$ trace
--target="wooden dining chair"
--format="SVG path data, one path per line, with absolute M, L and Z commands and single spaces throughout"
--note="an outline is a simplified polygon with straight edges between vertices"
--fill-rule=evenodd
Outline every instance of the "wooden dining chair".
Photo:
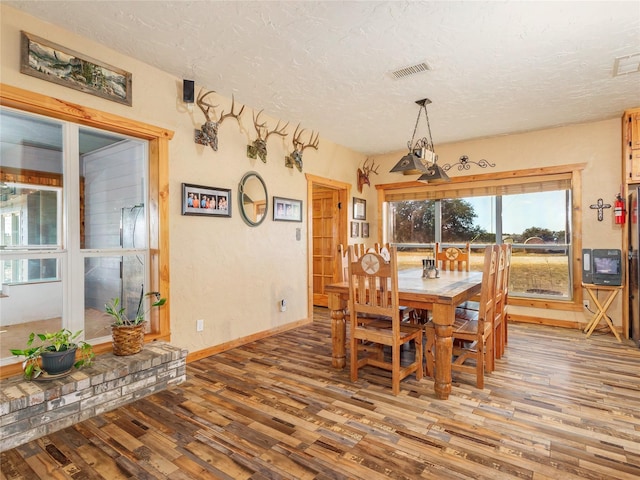
M 361 257 L 366 253 L 367 249 L 366 245 L 363 243 L 357 243 L 353 245 L 353 258 L 357 259 Z
M 398 276 L 396 254 L 396 249 L 392 246 L 389 261 L 385 261 L 383 257 L 374 252 L 365 253 L 361 258 L 350 262 L 349 267 L 350 352 L 350 375 L 353 382 L 357 381 L 359 369 L 371 365 L 391 372 L 392 391 L 395 396 L 399 394 L 401 380 L 414 373 L 418 381 L 423 377 L 422 358 L 422 345 L 423 331 L 422 327 L 401 321 L 398 294 Z M 401 365 L 401 346 L 413 340 L 415 345 L 415 359 L 407 365 Z M 391 348 L 391 359 L 386 359 L 383 349 L 384 345 Z M 364 344 L 376 346 L 376 348 L 364 349 L 360 347 Z
M 349 255 L 348 248 L 345 248 L 342 244 L 338 244 L 337 248 L 336 265 L 336 282 L 344 282 L 348 281 Z
M 506 257 L 507 249 L 500 244 L 497 249 L 496 269 L 494 295 L 493 322 L 493 330 L 492 341 L 493 345 L 494 359 L 502 358 L 504 350 L 504 340 L 503 336 L 504 328 L 503 308 L 504 298 L 504 292 L 503 292 L 506 263 Z
M 381 253 L 382 249 L 385 249 L 390 252 L 390 245 L 388 242 L 384 243 L 380 243 L 376 242 L 374 245 L 374 248 L 377 254 Z
M 465 309 L 456 309 L 456 316 L 453 328 L 453 357 L 451 365 L 452 372 L 474 373 L 476 377 L 476 386 L 484 389 L 484 373 L 494 371 L 493 330 L 497 261 L 500 246 L 490 245 L 485 248 L 482 283 L 480 298 L 480 309 L 476 311 Z M 425 351 L 427 374 L 433 377 L 435 370 L 436 353 L 435 348 L 435 328 L 432 321 L 425 326 L 426 343 Z
M 339 244 L 337 248 L 338 252 L 336 259 L 336 270 L 338 273 L 336 280 L 337 282 L 348 281 L 348 271 L 349 261 L 357 259 L 361 255 L 353 257 L 349 257 L 348 249 L 345 249 L 343 245 Z M 386 259 L 390 252 L 386 253 L 387 257 L 380 249 L 379 244 L 375 244 L 374 247 L 369 247 L 368 249 L 362 244 L 355 244 L 352 255 L 358 255 L 361 251 L 363 255 L 367 251 L 373 251 L 372 248 Z M 414 309 L 406 306 L 400 306 L 400 312 L 401 320 L 408 320 L 412 321 L 416 318 L 414 313 Z M 345 319 L 348 315 L 348 310 L 345 310 Z
M 500 244 L 501 256 L 504 261 L 504 267 L 501 278 L 496 277 L 496 310 L 495 317 L 498 325 L 494 325 L 495 333 L 495 358 L 498 359 L 504 355 L 506 347 L 508 326 L 507 317 L 507 308 L 509 285 L 509 278 L 511 262 L 511 254 L 512 248 L 510 244 Z
M 470 271 L 470 244 L 466 243 L 465 247 L 461 249 L 453 246 L 443 248 L 438 241 L 435 245 L 435 256 L 437 267 L 438 268 L 443 271 Z
M 496 359 L 501 358 L 505 351 L 507 339 L 507 306 L 509 277 L 511 258 L 511 244 L 500 244 L 500 251 L 498 259 L 496 278 L 494 318 L 494 354 Z M 459 306 L 459 308 L 478 311 L 480 305 L 479 301 L 471 300 Z

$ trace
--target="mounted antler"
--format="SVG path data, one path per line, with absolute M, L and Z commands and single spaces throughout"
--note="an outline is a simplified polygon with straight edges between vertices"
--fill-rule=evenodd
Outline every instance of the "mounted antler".
M 375 161 L 372 161 L 371 166 L 367 166 L 369 159 L 365 160 L 365 161 L 362 169 L 358 168 L 357 173 L 357 181 L 358 189 L 359 193 L 362 193 L 362 189 L 365 184 L 370 186 L 369 174 L 373 173 L 378 174 L 377 170 L 379 166 L 374 169 Z
M 218 148 L 218 129 L 226 117 L 231 117 L 236 118 L 240 123 L 240 117 L 245 107 L 243 106 L 237 114 L 234 113 L 235 105 L 235 100 L 232 95 L 232 101 L 231 112 L 227 114 L 222 113 L 219 119 L 212 118 L 212 110 L 214 115 L 217 105 L 213 105 L 204 100 L 206 97 L 216 91 L 209 91 L 204 94 L 202 88 L 198 95 L 196 103 L 202 111 L 207 121 L 201 126 L 201 130 L 196 130 L 195 135 L 195 142 L 207 146 L 211 146 L 215 152 Z
M 240 117 L 242 114 L 244 110 L 245 106 L 243 105 L 239 112 L 236 114 L 234 114 L 235 104 L 235 99 L 233 94 L 232 96 L 232 104 L 230 113 L 226 114 L 224 114 L 224 110 L 222 111 L 220 119 L 218 121 L 218 125 L 222 124 L 225 118 L 230 118 L 228 117 L 236 118 L 239 123 L 240 121 Z
M 259 117 L 263 110 L 262 110 L 256 115 L 254 115 L 254 126 L 257 134 L 257 138 L 251 145 L 247 145 L 247 156 L 254 159 L 258 156 L 265 164 L 267 159 L 267 140 L 271 134 L 275 134 L 285 137 L 287 134 L 285 130 L 289 124 L 288 122 L 282 127 L 280 127 L 280 120 L 274 130 L 269 131 L 265 121 L 265 123 L 258 123 Z
M 314 135 L 313 130 L 307 144 L 303 143 L 300 139 L 305 131 L 305 129 L 298 131 L 300 124 L 298 124 L 295 131 L 292 139 L 292 143 L 294 148 L 293 152 L 285 158 L 285 165 L 289 168 L 293 168 L 294 163 L 297 169 L 301 172 L 303 167 L 302 156 L 303 151 L 307 148 L 311 148 L 318 149 L 319 141 L 319 132 Z

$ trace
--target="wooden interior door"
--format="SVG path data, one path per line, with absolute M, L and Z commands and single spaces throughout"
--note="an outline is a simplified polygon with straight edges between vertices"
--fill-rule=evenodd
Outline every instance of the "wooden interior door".
M 324 290 L 324 286 L 335 281 L 335 268 L 338 237 L 338 217 L 339 195 L 338 190 L 320 186 L 315 186 L 313 193 L 312 206 L 313 258 L 313 305 L 328 307 L 327 295 Z

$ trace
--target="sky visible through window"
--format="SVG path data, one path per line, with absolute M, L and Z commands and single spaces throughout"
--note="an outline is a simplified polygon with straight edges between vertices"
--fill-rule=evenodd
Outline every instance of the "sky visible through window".
M 518 234 L 531 227 L 545 228 L 554 231 L 564 231 L 566 222 L 565 191 L 551 191 L 531 194 L 503 196 L 503 234 Z M 487 197 L 477 197 L 465 198 L 474 208 L 476 215 L 475 224 L 490 232 L 495 232 L 495 197 L 485 196 Z

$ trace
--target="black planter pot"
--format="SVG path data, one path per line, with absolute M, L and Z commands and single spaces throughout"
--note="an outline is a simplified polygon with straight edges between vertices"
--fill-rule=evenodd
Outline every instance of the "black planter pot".
M 64 373 L 70 370 L 73 366 L 75 362 L 75 356 L 77 347 L 63 351 L 46 351 L 41 353 L 41 366 L 44 371 L 50 375 L 55 375 Z

